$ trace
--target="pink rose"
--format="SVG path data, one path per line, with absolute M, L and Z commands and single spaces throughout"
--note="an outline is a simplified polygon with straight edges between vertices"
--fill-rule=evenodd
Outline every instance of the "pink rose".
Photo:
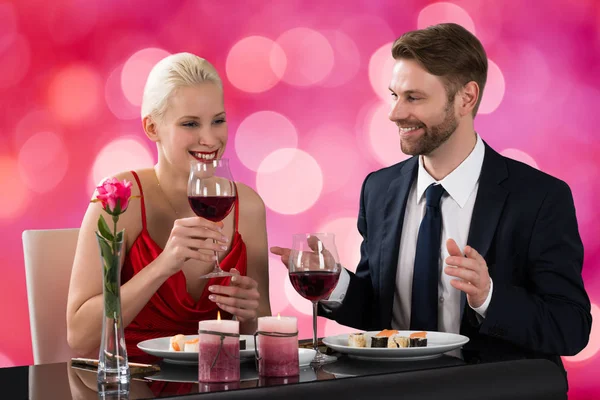
M 132 183 L 126 180 L 120 182 L 115 177 L 104 180 L 97 188 L 98 193 L 97 200 L 101 202 L 104 209 L 109 215 L 119 215 L 125 212 L 128 206 L 129 201 L 131 197 L 131 189 Z

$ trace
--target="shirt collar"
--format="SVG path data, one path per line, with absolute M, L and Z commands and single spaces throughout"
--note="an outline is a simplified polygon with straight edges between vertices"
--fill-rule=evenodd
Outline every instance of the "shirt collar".
M 423 163 L 423 157 L 419 156 L 419 161 L 417 181 L 417 204 L 419 204 L 424 196 L 426 190 L 432 183 L 438 183 L 442 185 L 446 191 L 456 202 L 462 209 L 472 193 L 479 178 L 481 171 L 485 152 L 485 148 L 482 140 L 478 134 L 476 134 L 477 139 L 475 147 L 469 155 L 459 166 L 443 179 L 438 182 L 425 170 Z

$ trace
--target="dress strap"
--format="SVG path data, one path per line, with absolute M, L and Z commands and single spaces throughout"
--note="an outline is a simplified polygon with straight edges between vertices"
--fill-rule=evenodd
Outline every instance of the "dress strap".
M 238 230 L 239 210 L 239 194 L 238 189 L 236 184 L 234 183 L 236 195 L 234 205 L 235 209 L 235 213 L 234 222 L 235 232 L 239 231 Z
M 141 199 L 140 197 L 141 205 L 141 212 L 143 229 L 146 230 L 146 220 L 145 205 L 143 192 L 140 180 L 137 173 L 135 171 L 131 171 L 137 183 L 140 193 Z

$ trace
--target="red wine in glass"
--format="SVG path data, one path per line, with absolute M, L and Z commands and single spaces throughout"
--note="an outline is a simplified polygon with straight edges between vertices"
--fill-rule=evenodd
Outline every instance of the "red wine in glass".
M 309 271 L 301 272 L 291 272 L 289 275 L 291 283 L 297 292 L 303 297 L 311 301 L 318 301 L 327 298 L 335 288 L 339 278 L 339 272 L 327 271 Z
M 236 199 L 236 187 L 229 166 L 228 159 L 215 159 L 209 161 L 191 162 L 187 193 L 189 203 L 196 215 L 210 221 L 215 222 L 221 221 L 229 214 L 232 209 Z M 226 272 L 221 269 L 219 263 L 218 254 L 215 250 L 215 263 L 213 271 L 199 278 L 209 278 L 231 276 L 231 272 Z
M 305 233 L 294 235 L 288 265 L 290 281 L 295 289 L 300 295 L 313 303 L 313 348 L 317 352 L 311 364 L 319 365 L 335 361 L 337 357 L 324 354 L 318 349 L 317 332 L 317 313 L 318 301 L 328 298 L 337 285 L 342 267 L 339 263 L 339 259 L 335 243 L 335 235 L 331 233 Z
M 188 200 L 191 207 L 196 214 L 197 215 L 213 222 L 217 222 L 222 220 L 229 214 L 233 207 L 236 196 L 188 196 Z

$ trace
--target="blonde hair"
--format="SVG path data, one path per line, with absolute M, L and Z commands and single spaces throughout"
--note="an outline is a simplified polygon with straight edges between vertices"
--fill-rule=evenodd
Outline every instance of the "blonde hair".
M 217 84 L 222 90 L 222 82 L 215 68 L 207 60 L 190 53 L 177 53 L 166 57 L 157 63 L 150 72 L 145 85 L 143 95 L 141 109 L 141 119 L 150 116 L 158 120 L 164 115 L 170 97 L 176 89 L 180 87 L 191 86 L 207 82 L 211 82 Z

